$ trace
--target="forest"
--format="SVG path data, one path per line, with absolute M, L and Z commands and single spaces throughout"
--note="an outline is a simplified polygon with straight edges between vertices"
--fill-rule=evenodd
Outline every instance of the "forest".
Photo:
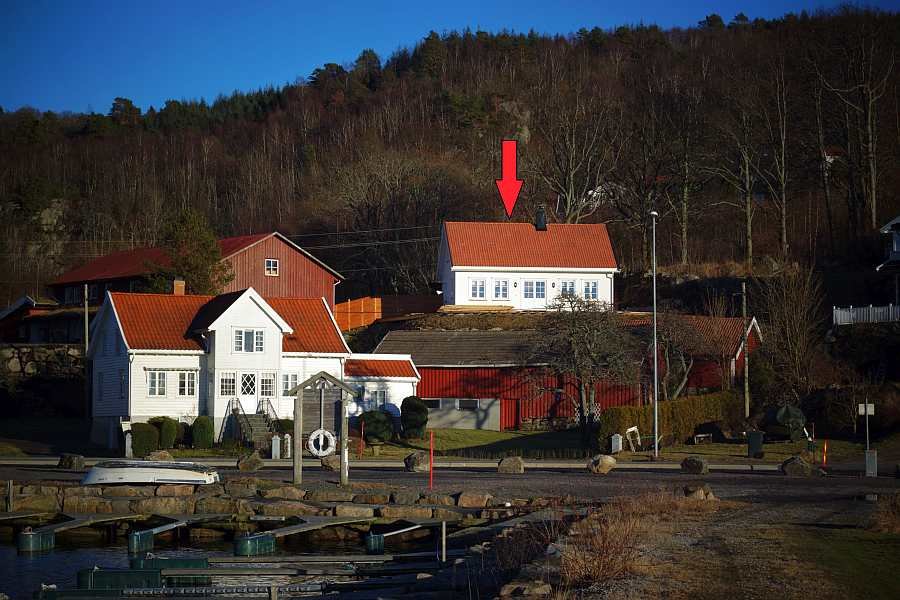
M 138 107 L 129 98 L 114 98 L 107 114 L 53 113 L 24 108 L 0 115 L 0 306 L 24 293 L 41 294 L 44 285 L 64 269 L 115 249 L 158 244 L 171 221 L 188 208 L 202 213 L 217 236 L 279 230 L 347 276 L 342 295 L 427 293 L 433 285 L 437 238 L 442 220 L 505 220 L 494 182 L 500 175 L 501 139 L 519 141 L 519 175 L 525 182 L 513 219 L 530 220 L 541 204 L 554 222 L 608 222 L 622 270 L 639 275 L 649 268 L 651 209 L 660 211 L 657 234 L 660 268 L 668 274 L 700 277 L 762 275 L 794 263 L 819 269 L 872 270 L 885 251 L 877 229 L 900 213 L 900 70 L 895 64 L 900 43 L 900 15 L 846 7 L 831 12 L 789 14 L 775 21 L 711 15 L 692 28 L 663 30 L 653 25 L 582 29 L 569 35 L 475 31 L 431 32 L 415 45 L 383 58 L 365 49 L 352 64 L 326 64 L 288 86 L 225 94 L 213 100 L 167 100 L 163 106 Z

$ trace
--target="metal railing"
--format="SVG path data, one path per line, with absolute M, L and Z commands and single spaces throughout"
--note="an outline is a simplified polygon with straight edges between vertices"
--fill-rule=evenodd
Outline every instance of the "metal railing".
M 228 412 L 234 417 L 238 424 L 241 434 L 241 438 L 246 441 L 252 441 L 253 437 L 253 429 L 248 418 L 247 417 L 239 398 L 233 398 L 229 401 L 228 408 Z
M 851 306 L 846 308 L 837 307 L 833 307 L 833 322 L 834 326 L 870 323 L 881 323 L 896 322 L 900 321 L 900 305 L 890 304 L 886 306 L 871 306 L 855 307 Z
M 279 433 L 276 423 L 279 417 L 271 402 L 270 397 L 261 397 L 258 402 L 257 409 L 257 413 L 263 415 L 268 429 L 270 433 Z

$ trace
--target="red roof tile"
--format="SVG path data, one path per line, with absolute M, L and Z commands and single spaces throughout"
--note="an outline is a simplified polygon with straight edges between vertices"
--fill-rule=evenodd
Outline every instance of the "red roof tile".
M 201 342 L 195 331 L 210 323 L 241 294 L 239 293 L 211 296 L 120 293 L 111 293 L 111 297 L 129 347 L 135 349 L 180 350 L 203 350 Z M 284 336 L 282 346 L 283 352 L 350 353 L 343 339 L 322 299 L 275 298 L 265 300 L 293 328 L 293 333 Z
M 115 279 L 137 277 L 148 274 L 154 265 L 169 266 L 170 260 L 166 252 L 161 248 L 138 248 L 115 252 L 97 258 L 65 273 L 54 281 L 53 285 L 91 281 L 102 281 Z M 226 258 L 273 234 L 262 234 L 232 237 L 218 240 L 222 256 Z
M 663 327 L 666 320 L 672 319 L 686 327 L 693 333 L 693 339 L 686 340 L 686 343 L 694 345 L 697 355 L 715 356 L 722 355 L 735 356 L 740 348 L 743 341 L 743 319 L 739 317 L 718 317 L 703 315 L 696 315 L 669 313 L 661 313 L 658 318 L 659 326 Z M 623 318 L 625 326 L 640 328 L 648 328 L 652 326 L 652 316 L 648 314 L 625 314 Z M 751 329 L 752 336 L 756 329 Z
M 445 222 L 445 232 L 448 242 L 452 265 L 457 266 L 567 268 L 617 268 L 617 263 L 605 224 L 549 224 L 546 231 L 539 231 L 530 223 L 470 222 Z
M 350 377 L 401 377 L 418 378 L 410 360 L 396 360 L 390 359 L 386 360 L 374 359 L 348 359 L 345 363 L 345 376 Z

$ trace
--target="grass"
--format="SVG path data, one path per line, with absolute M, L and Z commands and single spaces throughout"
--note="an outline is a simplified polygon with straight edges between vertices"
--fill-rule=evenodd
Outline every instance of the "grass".
M 10 443 L 0 442 L 0 456 L 8 457 L 17 456 L 24 456 L 25 452 L 17 446 Z
M 494 458 L 510 455 L 521 455 L 525 457 L 580 457 L 582 453 L 578 430 L 570 430 L 553 432 L 537 431 L 533 432 L 448 429 L 434 429 L 435 455 L 471 458 Z M 386 443 L 380 447 L 376 457 L 371 446 L 365 447 L 363 458 L 402 458 L 414 450 L 429 450 L 429 437 L 421 439 L 415 439 Z M 351 452 L 356 456 L 356 448 L 351 448 Z

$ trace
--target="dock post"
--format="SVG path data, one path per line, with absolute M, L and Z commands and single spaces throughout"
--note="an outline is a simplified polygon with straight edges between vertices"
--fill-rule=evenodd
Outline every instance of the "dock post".
M 143 530 L 141 531 L 133 531 L 129 533 L 128 540 L 128 554 L 136 554 L 152 550 L 154 546 L 154 532 L 151 530 Z
M 341 393 L 341 431 L 340 435 L 341 451 L 341 458 L 340 465 L 341 469 L 340 478 L 340 482 L 341 486 L 345 487 L 349 485 L 349 452 L 348 445 L 349 429 L 348 406 L 346 395 Z
M 236 538 L 234 542 L 234 556 L 253 556 L 274 553 L 276 546 L 276 538 L 270 533 L 259 533 Z
M 298 388 L 294 400 L 294 420 L 292 440 L 293 447 L 291 453 L 293 468 L 293 484 L 302 484 L 302 431 L 303 409 L 302 398 L 303 388 Z
M 53 531 L 37 531 L 27 528 L 19 533 L 17 541 L 17 548 L 19 552 L 27 553 L 32 552 L 41 552 L 53 549 L 55 545 L 55 535 Z
M 6 512 L 13 512 L 13 480 L 7 480 L 6 501 Z
M 272 585 L 269 589 L 269 600 L 277 600 L 278 598 L 278 589 L 277 585 Z
M 446 564 L 446 521 L 442 521 L 441 528 L 441 562 Z

